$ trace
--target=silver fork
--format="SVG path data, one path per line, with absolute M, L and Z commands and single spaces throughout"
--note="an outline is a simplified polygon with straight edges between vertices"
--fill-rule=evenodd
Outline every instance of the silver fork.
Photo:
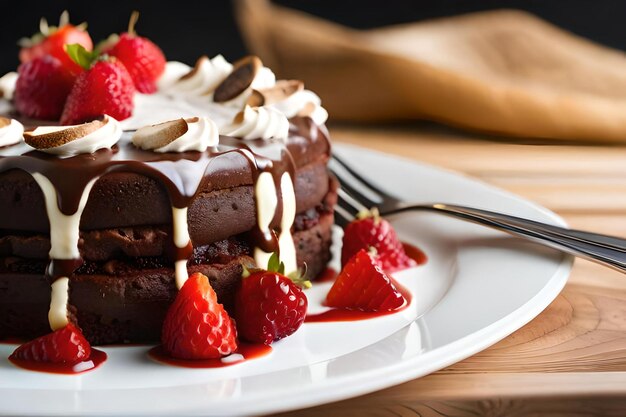
M 589 232 L 565 228 L 500 213 L 474 208 L 442 203 L 422 204 L 413 204 L 401 200 L 389 194 L 358 173 L 338 156 L 332 155 L 329 167 L 341 184 L 338 194 L 338 205 L 336 209 L 336 223 L 342 226 L 353 220 L 359 211 L 377 207 L 381 214 L 387 216 L 409 211 L 425 211 L 438 213 L 480 224 L 543 244 L 569 254 L 594 261 L 626 273 L 626 239 Z

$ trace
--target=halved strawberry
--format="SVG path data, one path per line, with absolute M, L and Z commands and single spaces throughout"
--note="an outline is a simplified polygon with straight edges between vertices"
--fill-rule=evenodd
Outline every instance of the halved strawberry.
M 342 251 L 342 266 L 345 266 L 350 259 L 361 249 L 365 249 L 374 248 L 378 255 L 378 260 L 384 270 L 390 273 L 399 270 L 417 266 L 416 262 L 406 254 L 402 244 L 391 224 L 380 216 L 376 208 L 371 211 L 365 212 L 360 214 L 358 219 L 353 221 L 345 228 L 344 233 Z
M 52 363 L 75 364 L 89 359 L 91 355 L 91 346 L 77 327 L 70 323 L 61 329 L 55 331 L 23 344 L 16 349 L 11 356 L 12 359 L 27 361 Z
M 24 63 L 45 55 L 51 55 L 60 61 L 62 66 L 75 75 L 82 72 L 82 68 L 73 61 L 69 57 L 65 50 L 65 45 L 70 44 L 79 44 L 89 51 L 93 50 L 93 43 L 87 31 L 85 23 L 75 26 L 69 23 L 69 14 L 65 10 L 60 17 L 59 27 L 49 26 L 45 18 L 42 18 L 40 22 L 40 32 L 30 38 L 21 39 L 19 43 L 22 47 L 19 53 L 20 62 Z
M 284 275 L 284 265 L 279 262 L 277 254 L 273 254 L 268 265 L 268 270 L 257 270 L 244 277 L 235 298 L 235 315 L 238 331 L 241 337 L 247 341 L 268 344 L 291 335 L 301 326 L 304 321 L 308 304 L 307 298 L 300 286 L 308 287 L 311 283 L 297 277 L 291 278 Z
M 157 90 L 156 82 L 164 71 L 166 62 L 164 55 L 160 48 L 147 38 L 138 36 L 135 32 L 134 27 L 140 14 L 136 11 L 132 13 L 127 32 L 122 34 L 117 42 L 111 48 L 106 50 L 106 53 L 119 59 L 127 68 L 134 82 L 136 90 L 145 94 L 153 93 Z
M 192 360 L 221 358 L 234 352 L 237 348 L 237 333 L 234 322 L 229 316 L 222 305 L 218 303 L 216 294 L 210 285 L 208 278 L 199 272 L 190 276 L 181 289 L 166 315 L 162 330 L 162 342 L 164 351 L 175 358 Z
M 326 298 L 326 304 L 331 307 L 368 311 L 392 311 L 400 308 L 407 302 L 405 298 L 396 287 L 393 280 L 382 269 L 374 255 L 361 248 L 347 263 L 337 277 Z

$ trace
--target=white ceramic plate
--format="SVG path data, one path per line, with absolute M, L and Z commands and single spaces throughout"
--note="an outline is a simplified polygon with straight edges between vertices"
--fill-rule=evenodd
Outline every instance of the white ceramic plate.
M 63 376 L 28 372 L 15 368 L 5 359 L 0 360 L 0 415 L 232 415 L 263 414 L 311 406 L 364 394 L 428 374 L 467 357 L 495 343 L 530 321 L 556 297 L 565 284 L 571 265 L 571 258 L 509 236 L 474 225 L 437 215 L 419 213 L 395 218 L 394 224 L 402 239 L 423 249 L 430 259 L 426 265 L 397 274 L 396 278 L 412 291 L 413 299 L 409 308 L 400 313 L 360 322 L 328 323 L 306 323 L 294 336 L 275 344 L 272 355 L 225 368 L 197 370 L 159 365 L 147 359 L 145 347 L 117 347 L 104 349 L 110 357 L 99 370 L 79 376 Z M 496 210 L 555 224 L 563 224 L 562 220 L 549 211 L 515 196 L 455 174 L 356 147 L 337 145 L 335 150 L 390 191 L 411 201 L 455 203 Z M 329 287 L 319 285 L 308 294 L 312 312 L 322 310 L 320 302 Z M 1 345 L 0 358 L 6 358 L 15 346 Z

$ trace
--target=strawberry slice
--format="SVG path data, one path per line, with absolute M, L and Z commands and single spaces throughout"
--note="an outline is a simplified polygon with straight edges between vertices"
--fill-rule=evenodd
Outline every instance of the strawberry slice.
M 18 347 L 9 358 L 24 361 L 54 363 L 59 363 L 72 365 L 89 359 L 91 355 L 91 346 L 79 329 L 70 323 L 61 329 L 55 331 L 28 342 Z
M 375 256 L 361 248 L 349 261 L 338 275 L 326 298 L 326 304 L 331 307 L 365 311 L 392 311 L 403 307 L 407 302 L 405 298 L 397 288 L 393 280 L 382 270 Z
M 417 266 L 417 262 L 407 255 L 401 242 L 398 238 L 396 232 L 388 221 L 380 217 L 377 208 L 371 211 L 365 212 L 360 214 L 358 219 L 352 222 L 345 228 L 344 232 L 342 252 L 342 266 L 345 266 L 350 259 L 360 250 L 372 248 L 376 249 L 378 256 L 378 260 L 384 271 L 389 273 L 412 267 Z
M 234 321 L 230 317 L 222 305 L 218 303 L 216 294 L 210 285 L 207 277 L 198 272 L 189 277 L 166 314 L 162 330 L 162 342 L 164 351 L 174 358 L 195 360 L 220 358 L 234 352 L 237 348 L 237 334 Z

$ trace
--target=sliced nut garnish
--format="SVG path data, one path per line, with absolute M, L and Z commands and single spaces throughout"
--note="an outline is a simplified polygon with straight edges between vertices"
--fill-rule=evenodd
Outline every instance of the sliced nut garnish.
M 140 128 L 133 134 L 132 141 L 135 145 L 144 149 L 157 149 L 166 146 L 186 133 L 189 130 L 188 123 L 197 123 L 200 119 L 196 117 L 184 119 L 182 118 L 153 125 Z
M 11 124 L 11 119 L 6 118 L 4 117 L 0 117 L 0 128 L 6 127 L 7 126 Z
M 260 107 L 260 106 L 273 104 L 284 100 L 297 92 L 304 90 L 304 82 L 297 80 L 278 80 L 273 88 L 254 90 L 248 99 L 246 104 L 250 105 L 252 107 Z
M 200 69 L 204 62 L 208 61 L 210 59 L 205 55 L 203 55 L 197 60 L 193 68 L 186 74 L 182 75 L 179 79 L 179 81 L 185 80 L 191 78 L 197 74 L 200 70 Z
M 46 133 L 36 134 L 37 129 L 25 132 L 23 134 L 25 142 L 32 147 L 39 150 L 55 148 L 78 139 L 82 138 L 106 125 L 109 120 L 105 117 L 94 121 L 75 126 L 53 131 Z
M 312 115 L 316 109 L 316 105 L 312 102 L 309 102 L 305 104 L 305 105 L 297 114 L 297 116 L 304 117 L 308 117 Z
M 248 56 L 234 63 L 232 72 L 216 87 L 214 94 L 214 101 L 219 103 L 228 101 L 235 98 L 249 88 L 254 80 L 258 72 L 263 66 L 262 62 L 257 56 Z

